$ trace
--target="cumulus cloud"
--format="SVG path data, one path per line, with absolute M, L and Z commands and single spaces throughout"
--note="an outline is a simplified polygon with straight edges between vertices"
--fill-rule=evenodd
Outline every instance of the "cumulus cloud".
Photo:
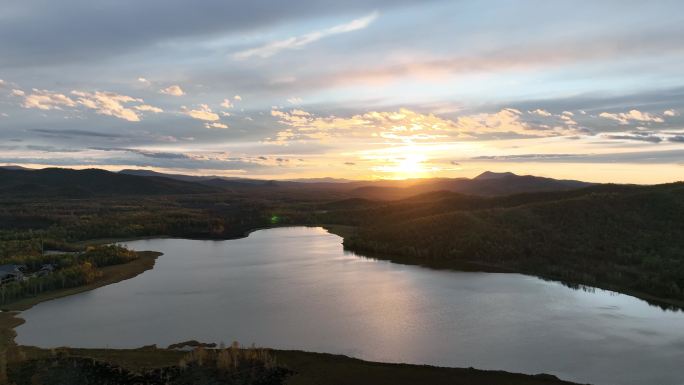
M 140 83 L 147 87 L 151 85 L 151 82 L 147 79 L 143 77 L 140 77 L 136 80 Z
M 132 107 L 139 111 L 146 112 L 159 113 L 163 112 L 163 109 L 151 105 L 143 104 Z
M 599 117 L 615 121 L 622 125 L 630 124 L 631 121 L 646 122 L 651 122 L 660 123 L 664 122 L 663 118 L 653 114 L 633 109 L 626 113 L 615 113 L 603 112 L 599 114 Z
M 404 109 L 393 112 L 370 112 L 346 118 L 333 116 L 323 117 L 318 117 L 302 110 L 295 109 L 288 112 L 273 109 L 271 113 L 281 123 L 292 127 L 279 133 L 275 141 L 281 142 L 285 139 L 310 139 L 323 140 L 338 136 L 350 137 L 350 136 L 383 138 L 388 140 L 408 142 L 429 140 L 447 136 L 449 132 L 455 131 L 454 122 L 440 118 L 431 114 L 427 115 Z
M 239 95 L 235 95 L 234 98 L 234 100 L 238 101 L 242 101 L 242 97 Z
M 574 114 L 570 112 L 566 111 L 565 111 L 558 117 L 569 127 L 575 127 L 579 124 L 574 120 Z
M 324 140 L 336 137 L 355 137 L 380 138 L 393 142 L 411 143 L 431 141 L 442 141 L 454 138 L 472 138 L 494 133 L 511 133 L 528 136 L 555 136 L 568 134 L 572 129 L 564 127 L 534 126 L 523 120 L 521 111 L 511 108 L 506 108 L 494 113 L 485 113 L 461 116 L 453 120 L 440 117 L 434 114 L 424 114 L 403 108 L 396 111 L 374 111 L 345 118 L 334 116 L 320 117 L 299 109 L 287 111 L 273 109 L 270 114 L 289 128 L 278 133 L 275 138 L 269 138 L 268 141 L 282 144 L 292 140 Z
M 219 121 L 219 115 L 213 112 L 211 108 L 206 104 L 201 104 L 195 109 L 189 109 L 183 105 L 183 113 L 195 119 L 206 121 Z
M 260 46 L 235 53 L 233 57 L 238 60 L 243 60 L 254 57 L 267 58 L 272 56 L 284 50 L 298 49 L 315 42 L 330 36 L 361 30 L 369 26 L 378 16 L 377 11 L 370 14 L 347 23 L 338 25 L 322 30 L 320 30 L 282 40 L 273 41 Z
M 532 111 L 527 111 L 531 114 L 532 114 L 544 117 L 549 117 L 553 115 L 549 112 L 543 109 L 537 109 Z
M 669 110 L 664 111 L 663 115 L 669 117 L 679 116 L 680 115 L 679 112 L 673 109 L 669 109 Z
M 210 123 L 205 123 L 205 128 L 212 129 L 212 128 L 221 129 L 228 129 L 229 127 L 228 125 L 218 122 L 214 122 Z
M 78 91 L 73 91 L 70 93 L 77 98 L 77 103 L 87 108 L 93 110 L 98 114 L 116 117 L 125 120 L 135 122 L 140 121 L 140 117 L 134 109 L 124 106 L 124 104 L 133 102 L 142 103 L 142 99 L 132 97 L 111 92 L 103 92 L 97 91 L 93 93 Z M 153 106 L 146 106 L 146 108 Z
M 181 96 L 185 95 L 185 93 L 182 88 L 178 85 L 172 85 L 168 87 L 160 90 L 159 92 L 163 94 L 174 96 Z
M 533 125 L 523 120 L 521 111 L 511 108 L 506 108 L 494 113 L 483 113 L 458 117 L 457 121 L 459 130 L 476 136 L 485 133 L 511 133 L 528 136 L 556 136 L 569 134 L 572 131 L 563 127 L 553 127 L 546 125 Z
M 112 92 L 97 91 L 93 92 L 74 90 L 70 92 L 69 96 L 58 92 L 54 92 L 47 90 L 34 89 L 28 94 L 21 90 L 13 90 L 12 96 L 23 97 L 22 107 L 44 110 L 61 110 L 65 108 L 69 108 L 76 109 L 80 106 L 94 111 L 98 114 L 115 117 L 121 119 L 134 122 L 140 121 L 140 115 L 135 111 L 142 111 L 158 113 L 164 111 L 160 108 L 145 104 L 143 104 L 143 99 L 133 97 Z
M 234 106 L 230 99 L 226 99 L 228 98 L 224 99 L 220 105 L 222 107 L 228 109 L 233 108 Z
M 63 94 L 46 90 L 42 90 L 34 88 L 31 93 L 27 95 L 23 94 L 17 94 L 17 96 L 24 96 L 24 100 L 22 104 L 23 108 L 34 108 L 42 110 L 53 110 L 55 109 L 60 110 L 64 107 L 74 107 L 78 104 L 73 99 Z

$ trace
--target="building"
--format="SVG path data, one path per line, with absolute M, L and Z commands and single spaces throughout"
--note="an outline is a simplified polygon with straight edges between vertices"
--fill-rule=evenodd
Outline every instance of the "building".
M 24 280 L 24 274 L 21 270 L 25 267 L 22 265 L 0 265 L 0 285 L 9 282 L 20 281 Z

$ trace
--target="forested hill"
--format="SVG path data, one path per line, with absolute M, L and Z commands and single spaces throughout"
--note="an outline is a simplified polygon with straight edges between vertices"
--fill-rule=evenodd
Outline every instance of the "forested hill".
M 396 202 L 386 203 L 357 200 L 325 205 L 321 221 L 359 226 L 358 235 L 345 240 L 346 247 L 357 251 L 385 256 L 392 259 L 438 267 L 460 267 L 467 265 L 521 272 L 569 282 L 609 288 L 653 299 L 658 298 L 680 306 L 684 304 L 684 182 L 653 186 L 620 186 L 602 185 L 574 191 L 528 194 L 490 198 L 467 196 L 446 192 L 431 193 Z
M 398 200 L 424 193 L 442 190 L 482 196 L 499 196 L 527 192 L 567 191 L 593 185 L 585 182 L 553 179 L 527 175 L 523 176 L 510 173 L 500 173 L 486 172 L 475 178 L 443 178 L 399 180 L 349 181 L 322 179 L 299 181 L 283 181 L 211 176 L 197 176 L 159 173 L 147 170 L 124 170 L 115 173 L 97 169 L 78 170 L 55 168 L 35 170 L 13 167 L 0 167 L 0 196 L 25 198 L 78 198 L 129 195 L 167 195 L 223 192 L 269 199 L 275 196 L 296 200 L 317 199 L 332 200 L 346 198 L 359 198 L 379 200 Z
M 77 170 L 57 168 L 49 168 L 38 170 L 21 170 L 0 168 L 0 196 L 19 198 L 45 197 L 49 198 L 64 197 L 82 198 L 87 197 L 123 195 L 163 195 L 208 193 L 220 191 L 219 189 L 199 184 L 181 181 L 160 177 L 127 175 L 96 169 Z

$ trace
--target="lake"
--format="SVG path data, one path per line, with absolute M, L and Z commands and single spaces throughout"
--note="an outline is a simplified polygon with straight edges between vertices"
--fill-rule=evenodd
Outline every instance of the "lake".
M 205 342 L 238 342 L 271 347 L 343 354 L 368 360 L 501 370 L 534 374 L 544 372 L 572 381 L 599 384 L 635 384 L 684 385 L 684 312 L 664 311 L 636 298 L 602 290 L 574 290 L 557 283 L 517 274 L 440 271 L 365 258 L 343 250 L 341 238 L 320 228 L 292 227 L 257 231 L 242 239 L 222 241 L 155 239 L 127 242 L 129 248 L 164 252 L 153 269 L 132 279 L 84 293 L 39 304 L 21 315 L 27 322 L 17 329 L 17 343 L 45 347 L 61 346 L 127 348 L 153 344 L 164 346 L 191 338 Z

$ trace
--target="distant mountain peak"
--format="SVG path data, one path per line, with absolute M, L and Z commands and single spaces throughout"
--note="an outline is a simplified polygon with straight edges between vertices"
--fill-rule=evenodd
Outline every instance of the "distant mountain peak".
M 486 171 L 474 178 L 476 180 L 483 180 L 498 179 L 517 176 L 517 175 L 511 172 L 503 172 L 499 173 L 490 171 Z
M 17 165 L 6 165 L 4 166 L 0 166 L 0 168 L 8 170 L 33 170 L 33 169 Z

